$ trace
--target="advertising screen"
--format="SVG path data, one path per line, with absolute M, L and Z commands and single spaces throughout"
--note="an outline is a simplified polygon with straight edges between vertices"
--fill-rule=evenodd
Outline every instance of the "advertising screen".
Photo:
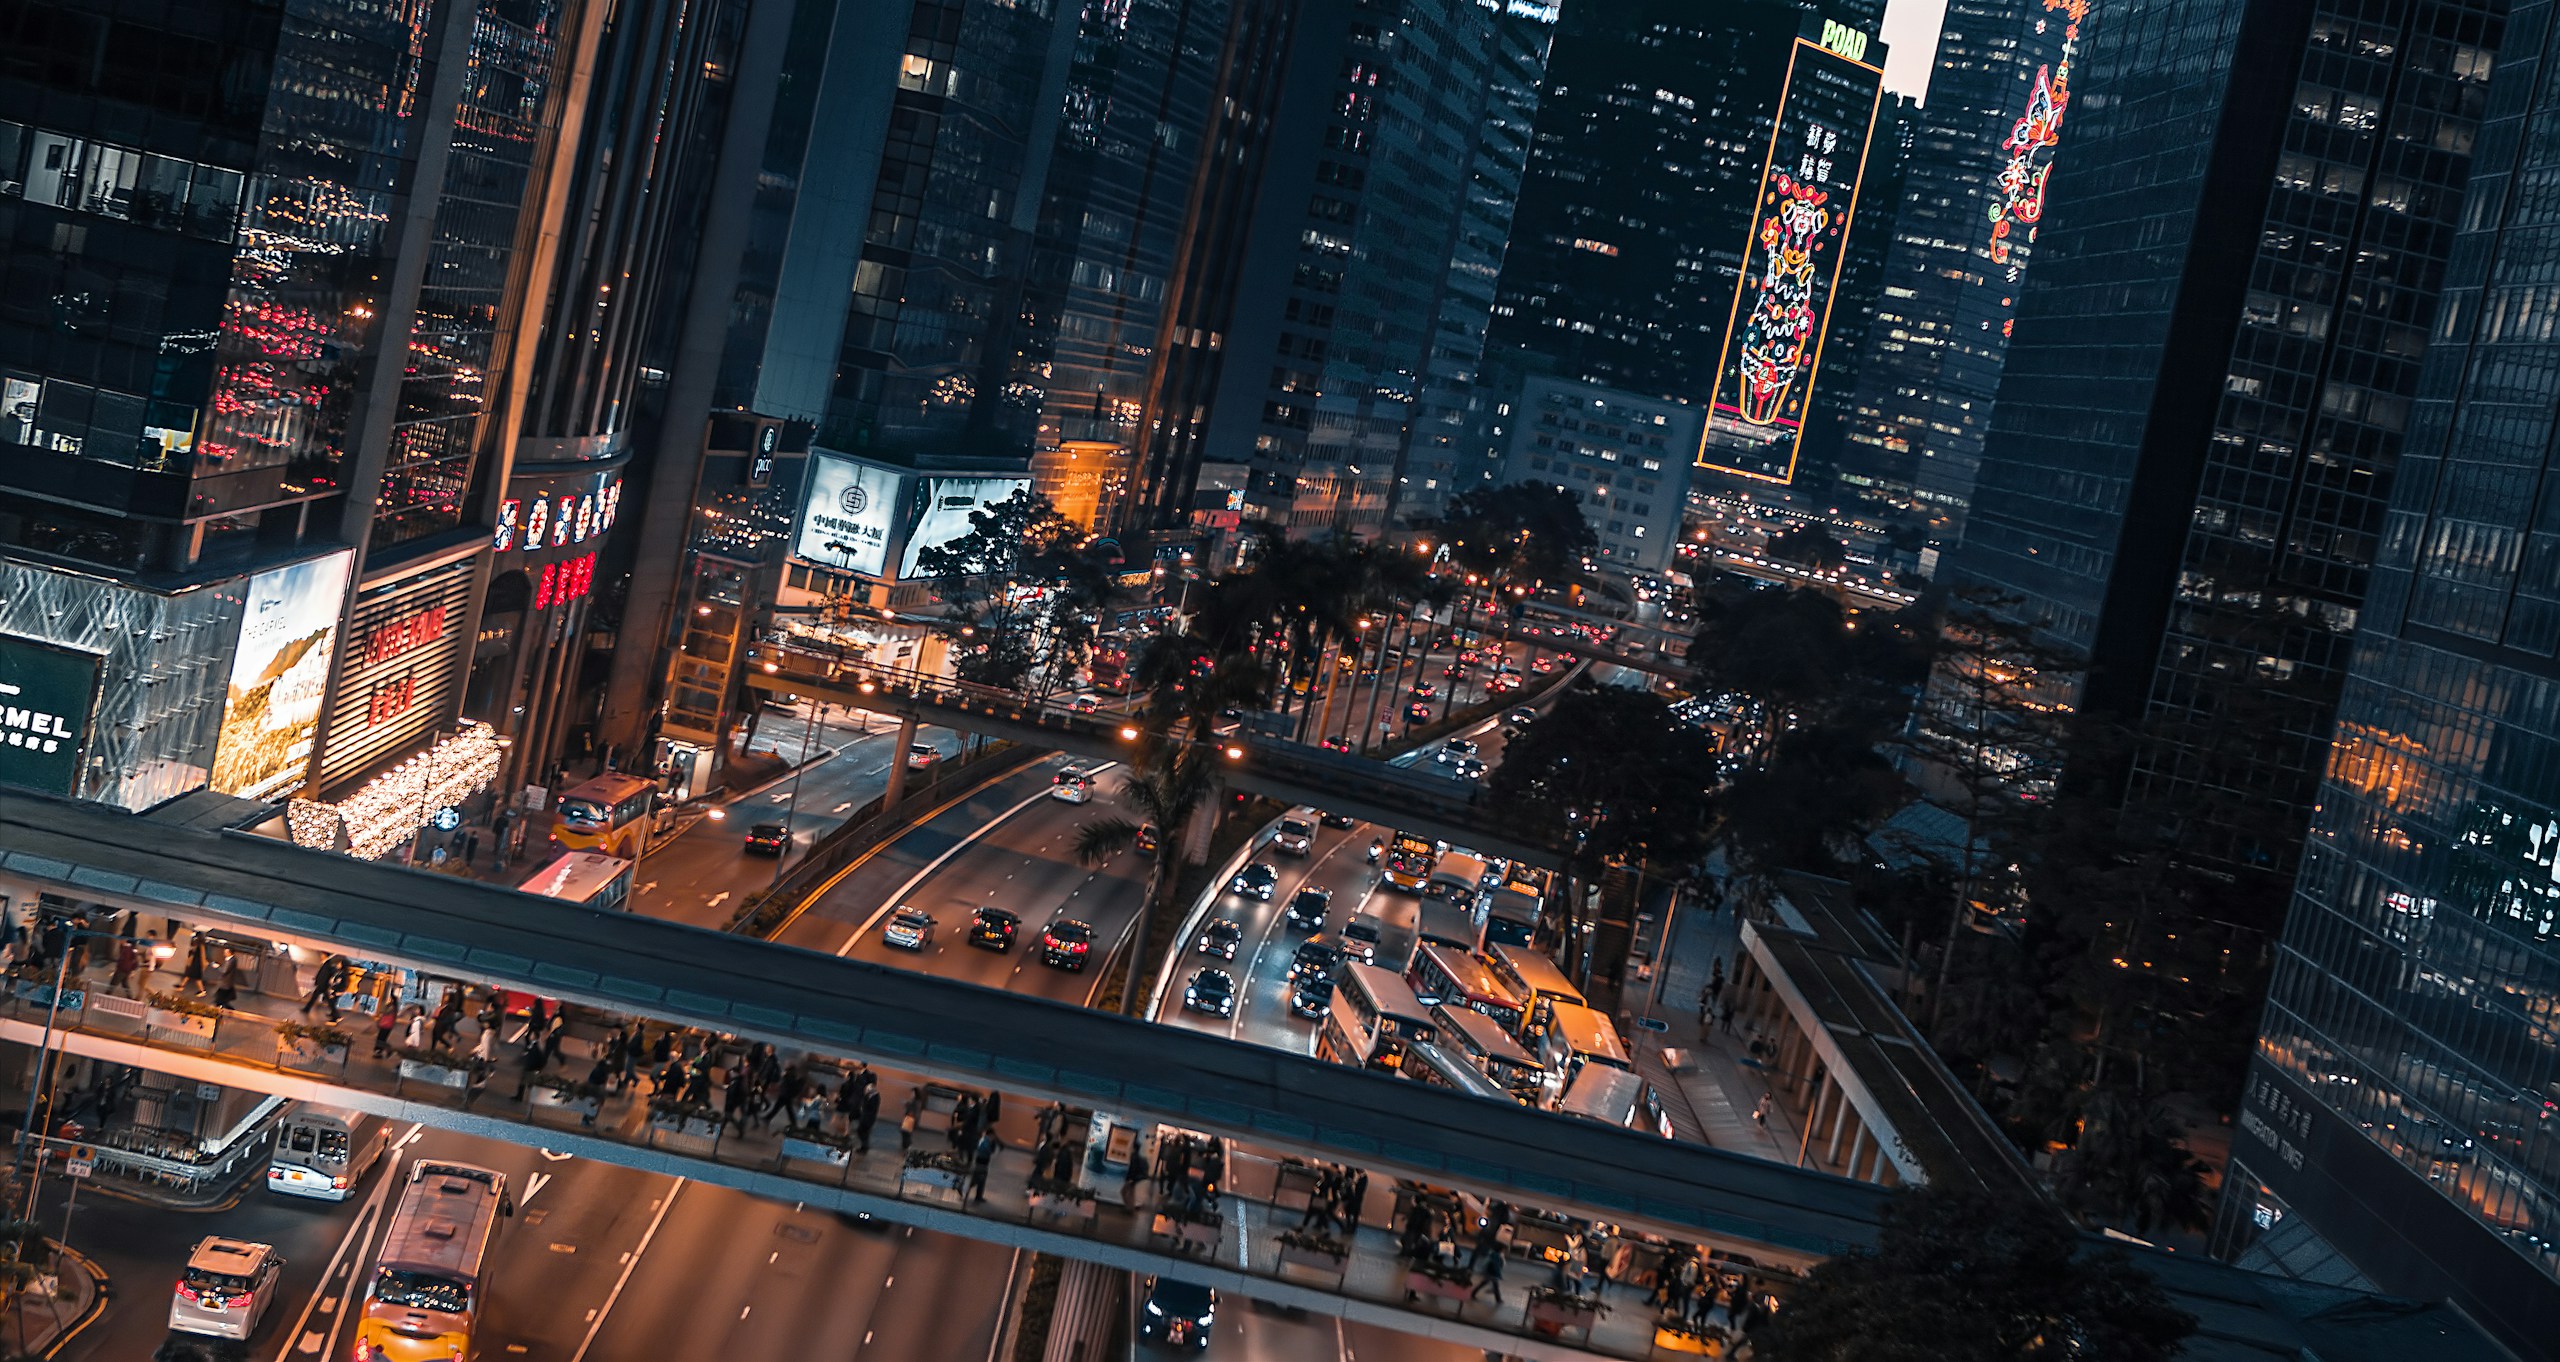
M 1793 46 L 1788 78 L 1773 133 L 1697 462 L 1700 466 L 1780 484 L 1791 482 L 1809 411 L 1880 88 L 1879 68 L 1802 37 Z M 1841 48 L 1869 55 L 1864 36 L 1833 23 L 1824 35 Z
M 73 795 L 83 748 L 99 694 L 103 656 L 19 637 L 0 635 L 0 782 L 60 795 Z
M 1001 502 L 1031 484 L 1025 477 L 931 477 L 916 479 L 910 490 L 916 500 L 908 519 L 909 528 L 901 554 L 898 578 L 909 579 L 922 575 L 919 559 L 924 548 L 942 546 L 971 532 L 971 514 L 986 505 Z
M 807 486 L 794 539 L 793 555 L 810 562 L 869 576 L 884 574 L 897 514 L 901 475 L 895 471 L 842 458 L 813 452 L 808 461 Z
M 212 786 L 220 792 L 250 799 L 272 799 L 301 784 L 309 767 L 351 571 L 351 555 L 343 552 L 261 573 L 250 578 L 214 761 Z

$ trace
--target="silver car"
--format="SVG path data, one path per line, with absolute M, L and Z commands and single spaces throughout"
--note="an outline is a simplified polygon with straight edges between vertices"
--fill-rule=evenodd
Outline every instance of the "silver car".
M 277 1295 L 283 1260 L 266 1244 L 210 1236 L 197 1243 L 176 1286 L 170 1310 L 170 1330 L 240 1340 L 252 1337 Z

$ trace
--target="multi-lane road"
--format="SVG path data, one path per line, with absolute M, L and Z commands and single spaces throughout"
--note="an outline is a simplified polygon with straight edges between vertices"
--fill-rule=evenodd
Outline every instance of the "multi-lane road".
M 499 1243 L 483 1325 L 484 1356 L 599 1362 L 701 1356 L 811 1356 L 980 1362 L 991 1354 L 1015 1263 L 1009 1249 L 900 1228 L 855 1226 L 830 1215 L 655 1175 L 432 1130 L 406 1131 L 399 1156 L 459 1159 L 501 1168 L 519 1187 L 520 1214 Z M 1070 1001 L 1088 1000 L 1140 908 L 1147 867 L 1133 851 L 1087 867 L 1071 851 L 1084 821 L 1125 812 L 1108 773 L 1082 805 L 1051 798 L 1054 757 L 956 802 L 846 872 L 781 932 L 783 942 Z M 117 1284 L 115 1306 L 62 1354 L 70 1362 L 148 1358 L 165 1335 L 165 1293 L 195 1240 L 212 1233 L 273 1244 L 288 1260 L 281 1299 L 248 1355 L 264 1362 L 327 1362 L 347 1356 L 349 1317 L 396 1188 L 378 1173 L 353 1201 L 336 1206 L 275 1198 L 254 1183 L 233 1206 L 181 1213 L 92 1191 L 76 1204 L 69 1241 L 104 1265 Z M 773 878 L 773 862 L 741 853 L 742 829 L 796 801 L 795 838 L 802 847 L 885 787 L 890 761 L 903 760 L 890 724 L 837 718 L 816 741 L 837 754 L 799 777 L 736 801 L 723 821 L 703 820 L 650 852 L 640 871 L 639 911 L 709 924 Z M 1269 905 L 1226 896 L 1216 912 L 1243 922 L 1247 938 L 1235 964 L 1243 1001 L 1233 1022 L 1178 1013 L 1179 984 L 1201 960 L 1184 941 L 1165 1022 L 1220 1027 L 1246 1041 L 1307 1048 L 1312 1030 L 1289 1018 L 1278 984 L 1296 939 L 1279 925 L 1279 906 L 1304 883 L 1333 889 L 1335 926 L 1365 904 L 1388 923 L 1383 959 L 1400 959 L 1412 940 L 1413 899 L 1379 894 L 1364 850 L 1380 828 L 1323 829 L 1308 858 L 1278 858 L 1282 890 Z M 1359 1358 L 1451 1362 L 1467 1354 L 1404 1335 L 1227 1302 L 1214 1355 L 1264 1361 Z M 1038 933 L 1062 915 L 1094 927 L 1092 965 L 1077 973 L 1039 963 Z M 1008 909 L 1023 920 L 1014 950 L 997 954 L 964 943 L 971 913 L 982 904 Z M 920 952 L 888 947 L 877 928 L 887 909 L 920 906 L 936 919 L 934 939 Z M 954 755 L 958 736 L 926 729 L 919 739 Z M 60 1184 L 47 1187 L 49 1223 L 63 1202 Z M 1493 760 L 1498 728 L 1477 735 Z M 1445 772 L 1426 752 L 1405 759 Z

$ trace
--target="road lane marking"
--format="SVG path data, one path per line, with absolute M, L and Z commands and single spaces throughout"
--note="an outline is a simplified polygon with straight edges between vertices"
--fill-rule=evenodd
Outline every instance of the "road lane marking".
M 553 1178 L 552 1174 L 537 1171 L 530 1175 L 526 1191 L 521 1203 L 529 1203 Z
M 296 1341 L 290 1348 L 290 1352 L 311 1353 L 320 1351 L 335 1331 L 335 1325 L 324 1331 L 305 1332 L 323 1297 L 348 1263 L 348 1251 L 360 1242 L 379 1215 L 390 1188 L 397 1180 L 398 1157 L 394 1155 L 386 1159 L 386 1166 L 376 1178 L 374 1186 L 338 1244 L 310 1300 L 285 1337 Z M 399 1144 L 406 1145 L 422 1127 L 414 1126 Z M 281 1348 L 277 1356 L 279 1362 L 289 1353 Z
M 636 1246 L 627 1256 L 621 1272 L 601 1308 L 591 1321 L 582 1340 L 569 1362 L 583 1362 L 602 1326 L 627 1284 L 687 1180 L 678 1177 L 665 1198 L 655 1203 L 656 1213 Z
M 862 936 L 873 929 L 895 906 L 905 901 L 914 889 L 956 856 L 1022 811 L 1051 797 L 1044 787 L 981 825 L 918 871 L 889 896 L 860 924 L 835 953 L 840 956 L 849 955 Z
M 720 907 L 731 895 L 731 891 L 725 889 L 708 900 L 705 906 L 712 909 Z

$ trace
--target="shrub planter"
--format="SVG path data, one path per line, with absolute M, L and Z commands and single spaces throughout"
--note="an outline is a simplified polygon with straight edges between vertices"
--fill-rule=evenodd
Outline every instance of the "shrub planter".
M 431 1059 L 403 1056 L 398 1063 L 398 1076 L 401 1081 L 415 1080 L 429 1085 L 458 1090 L 466 1089 L 470 1084 L 470 1071 L 467 1066 L 439 1063 Z

